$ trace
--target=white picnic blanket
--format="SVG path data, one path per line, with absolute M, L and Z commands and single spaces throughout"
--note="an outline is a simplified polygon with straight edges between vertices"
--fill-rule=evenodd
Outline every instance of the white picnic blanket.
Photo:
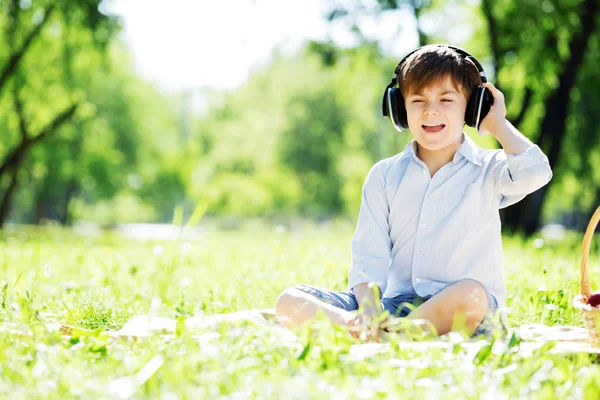
M 298 342 L 297 336 L 291 331 L 279 325 L 272 309 L 267 310 L 248 310 L 227 314 L 193 317 L 185 319 L 185 327 L 202 343 L 207 344 L 222 335 L 216 331 L 223 322 L 234 327 L 246 323 L 264 325 L 264 329 L 270 329 L 281 341 Z M 548 326 L 541 324 L 527 324 L 511 330 L 509 334 L 516 331 L 521 340 L 520 351 L 530 353 L 553 340 L 556 345 L 548 352 L 553 353 L 570 353 L 577 352 L 600 353 L 600 348 L 592 347 L 588 342 L 588 334 L 585 328 L 576 326 Z M 141 338 L 157 334 L 168 335 L 175 335 L 177 321 L 172 319 L 143 315 L 132 317 L 119 331 L 111 332 L 114 336 Z M 484 340 L 465 339 L 460 335 L 451 332 L 438 338 L 424 341 L 407 341 L 402 344 L 403 348 L 425 351 L 432 348 L 448 348 L 458 345 L 472 351 L 490 343 Z M 350 354 L 357 358 L 363 358 L 388 350 L 390 345 L 386 343 L 365 343 L 352 346 Z M 494 345 L 503 346 L 503 342 L 498 341 Z
M 229 328 L 240 329 L 249 323 L 271 331 L 279 340 L 290 343 L 300 344 L 298 337 L 291 331 L 279 325 L 272 309 L 265 310 L 246 310 L 233 313 L 190 317 L 183 321 L 185 327 L 201 345 L 209 346 L 220 337 L 219 328 L 224 322 Z M 509 335 L 515 332 L 520 339 L 519 352 L 524 355 L 530 354 L 550 342 L 556 343 L 548 352 L 554 354 L 577 353 L 593 353 L 600 354 L 600 348 L 591 346 L 588 342 L 588 334 L 585 328 L 577 326 L 548 326 L 541 324 L 527 324 L 509 330 Z M 133 316 L 119 331 L 106 331 L 110 337 L 137 340 L 156 335 L 167 337 L 175 337 L 178 320 L 148 315 Z M 444 349 L 459 346 L 470 352 L 476 352 L 490 342 L 484 340 L 466 339 L 457 333 L 451 332 L 438 338 L 421 341 L 403 341 L 399 347 L 419 351 L 427 351 L 434 348 Z M 352 345 L 349 355 L 355 359 L 362 359 L 390 350 L 390 343 L 369 343 Z M 60 324 L 45 324 L 50 330 L 59 331 L 68 336 L 76 336 L 89 331 Z M 506 350 L 500 347 L 507 345 L 502 341 L 495 341 L 492 351 L 500 353 Z

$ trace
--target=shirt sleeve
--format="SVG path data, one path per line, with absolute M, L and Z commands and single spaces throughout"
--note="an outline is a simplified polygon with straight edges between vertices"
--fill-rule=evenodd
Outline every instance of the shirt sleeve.
M 534 145 L 527 150 L 521 153 L 507 155 L 502 149 L 498 153 L 492 174 L 494 178 L 496 193 L 500 201 L 499 209 L 505 208 L 518 202 L 531 193 L 546 185 L 551 179 L 553 175 L 548 159 L 541 150 L 538 145 Z
M 362 197 L 357 226 L 352 241 L 352 263 L 348 275 L 348 290 L 352 292 L 354 287 L 360 283 L 373 282 L 379 286 L 381 293 L 385 293 L 390 265 L 390 258 L 391 244 L 389 222 L 389 206 L 386 194 L 384 177 L 382 169 L 385 165 L 380 162 L 371 169 L 362 187 Z

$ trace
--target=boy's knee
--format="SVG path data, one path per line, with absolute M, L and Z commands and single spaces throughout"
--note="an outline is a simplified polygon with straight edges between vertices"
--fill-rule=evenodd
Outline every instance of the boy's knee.
M 486 290 L 480 282 L 472 279 L 466 279 L 459 281 L 465 294 L 463 304 L 463 308 L 466 313 L 467 321 L 478 324 L 484 318 L 488 311 L 488 298 Z
M 277 315 L 284 315 L 288 314 L 291 310 L 293 306 L 297 306 L 301 298 L 301 291 L 293 287 L 288 287 L 281 292 L 276 301 L 275 307 L 275 311 Z
M 300 290 L 294 287 L 289 287 L 281 292 L 276 301 L 275 308 L 275 313 L 277 318 L 281 325 L 287 328 L 291 328 L 304 320 L 302 315 L 303 305 L 306 301 L 306 294 Z

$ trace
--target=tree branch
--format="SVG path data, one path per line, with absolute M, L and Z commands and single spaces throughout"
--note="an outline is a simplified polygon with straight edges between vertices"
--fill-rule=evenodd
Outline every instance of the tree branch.
M 29 48 L 34 39 L 39 35 L 43 27 L 49 19 L 50 15 L 53 11 L 57 4 L 57 1 L 47 6 L 44 12 L 44 18 L 29 34 L 24 41 L 20 49 L 11 55 L 8 62 L 0 75 L 0 93 L 3 87 L 8 81 L 8 80 L 16 70 L 19 63 Z
M 46 136 L 52 133 L 57 130 L 60 126 L 72 118 L 79 105 L 78 103 L 75 103 L 54 118 L 54 120 L 36 136 L 30 139 L 32 144 L 41 140 Z
M 19 0 L 12 0 L 9 5 L 10 24 L 8 28 L 7 34 L 7 38 L 9 43 L 10 49 L 13 50 L 15 43 L 15 35 L 18 25 L 20 10 Z
M 29 137 L 27 128 L 25 118 L 22 101 L 19 96 L 18 90 L 16 87 L 13 93 L 14 93 L 14 101 L 15 109 L 19 118 L 19 128 L 23 141 L 27 141 Z
M 53 121 L 44 129 L 39 134 L 34 137 L 29 136 L 21 141 L 17 147 L 6 157 L 4 162 L 0 166 L 0 179 L 8 169 L 19 165 L 29 147 L 35 143 L 40 141 L 45 137 L 57 130 L 60 126 L 69 120 L 73 115 L 78 107 L 79 103 L 76 103 L 55 117 Z

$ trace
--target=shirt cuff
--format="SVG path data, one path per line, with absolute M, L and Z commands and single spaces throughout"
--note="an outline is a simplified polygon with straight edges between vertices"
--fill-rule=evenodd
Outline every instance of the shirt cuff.
M 527 150 L 518 154 L 510 154 L 506 155 L 506 160 L 501 162 L 497 165 L 494 173 L 497 190 L 497 195 L 500 200 L 499 207 L 501 209 L 516 203 L 523 199 L 525 196 L 537 190 L 548 183 L 551 179 L 553 174 L 547 157 L 541 150 L 538 145 L 534 145 Z
M 358 264 L 360 265 L 353 265 L 349 271 L 348 278 L 348 291 L 354 293 L 353 289 L 357 284 L 373 282 L 378 286 L 381 291 L 382 295 L 384 294 L 387 286 L 387 274 L 386 272 L 375 267 Z
M 531 166 L 539 164 L 548 163 L 548 160 L 546 156 L 541 150 L 538 145 L 534 145 L 527 150 L 521 153 L 517 154 L 507 154 L 507 164 L 511 175 Z

